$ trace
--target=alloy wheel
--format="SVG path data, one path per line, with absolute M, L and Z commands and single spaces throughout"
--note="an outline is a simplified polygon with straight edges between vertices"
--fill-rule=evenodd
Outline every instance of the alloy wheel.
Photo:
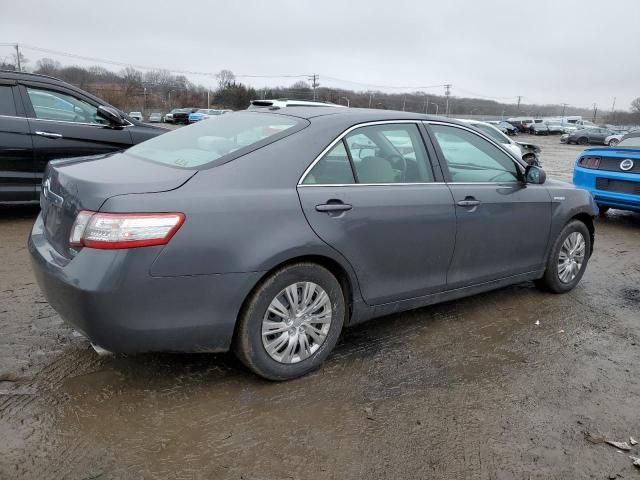
M 564 241 L 560 250 L 558 261 L 558 278 L 564 283 L 569 283 L 573 281 L 580 271 L 584 262 L 586 251 L 586 242 L 581 232 L 572 232 Z
M 332 309 L 330 297 L 322 287 L 312 282 L 298 282 L 288 286 L 279 292 L 270 303 L 262 320 L 262 343 L 268 355 L 273 359 L 281 363 L 290 364 L 301 362 L 315 353 L 325 341 L 330 329 L 332 318 Z

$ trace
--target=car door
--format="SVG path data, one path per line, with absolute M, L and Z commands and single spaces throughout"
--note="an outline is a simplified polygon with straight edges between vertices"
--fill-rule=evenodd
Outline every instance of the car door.
M 543 186 L 522 183 L 522 167 L 510 156 L 496 145 L 470 129 L 455 125 L 430 122 L 429 129 L 439 154 L 447 182 L 456 204 L 457 228 L 455 250 L 447 277 L 449 289 L 476 284 L 538 270 L 543 266 L 551 223 L 551 203 L 548 190 Z
M 451 192 L 443 182 L 433 151 L 429 152 L 425 146 L 421 126 L 417 123 L 380 122 L 352 128 L 333 142 L 306 172 L 297 188 L 306 219 L 318 236 L 344 256 L 352 265 L 357 275 L 364 300 L 371 306 L 420 296 L 446 289 L 446 273 L 453 254 L 455 238 L 455 212 Z
M 24 115 L 24 111 L 15 81 L 5 80 L 0 79 L 0 201 L 28 201 L 36 199 L 35 192 L 34 165 L 33 151 L 28 122 Z
M 30 126 L 30 132 L 34 149 L 35 173 L 40 179 L 49 161 L 59 158 L 67 158 L 108 153 L 125 149 L 132 145 L 132 139 L 128 127 L 115 127 L 109 124 L 107 120 L 97 115 L 97 104 L 88 98 L 84 98 L 76 92 L 61 87 L 33 82 L 23 82 L 20 88 Z

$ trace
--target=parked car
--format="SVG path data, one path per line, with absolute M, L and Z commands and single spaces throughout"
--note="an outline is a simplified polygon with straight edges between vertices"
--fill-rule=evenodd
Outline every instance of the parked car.
M 486 123 L 496 126 L 501 132 L 507 135 L 512 136 L 517 135 L 518 129 L 514 126 L 508 122 L 504 121 L 487 121 Z
M 535 123 L 535 119 L 528 117 L 514 117 L 507 119 L 507 123 L 508 122 L 517 128 L 519 132 L 526 133 L 530 133 L 531 124 Z
M 573 180 L 575 185 L 588 190 L 592 193 L 602 215 L 611 208 L 636 211 L 640 212 L 640 133 L 631 133 L 624 136 L 614 148 L 590 148 L 581 153 L 575 162 Z
M 174 124 L 178 124 L 181 123 L 185 125 L 189 125 L 189 115 L 194 112 L 198 110 L 197 108 L 181 108 L 175 109 L 172 113 L 172 119 Z
M 544 122 L 547 127 L 548 134 L 552 135 L 556 134 L 560 135 L 564 133 L 564 128 L 561 123 L 551 122 Z
M 198 110 L 189 114 L 189 123 L 194 123 L 201 120 L 211 118 L 212 116 L 221 115 L 229 112 L 229 110 L 211 109 L 198 109 Z
M 179 108 L 175 108 L 165 115 L 164 120 L 167 123 L 174 123 L 174 119 L 173 115 L 180 110 Z
M 135 111 L 137 112 L 131 112 L 129 113 L 129 117 L 130 117 L 141 122 L 143 121 L 143 115 L 141 112 Z
M 475 128 L 446 118 L 380 110 L 292 107 L 273 111 L 246 111 L 217 116 L 148 141 L 107 158 L 55 162 L 48 167 L 40 212 L 28 243 L 38 284 L 55 310 L 96 345 L 112 352 L 171 351 L 221 352 L 232 348 L 244 364 L 263 378 L 282 380 L 298 377 L 318 367 L 333 349 L 344 327 L 373 318 L 533 279 L 543 288 L 562 294 L 579 283 L 592 252 L 595 205 L 589 192 L 546 178 L 544 171 L 515 158 Z
M 547 124 L 542 122 L 538 122 L 540 123 L 534 123 L 530 125 L 530 133 L 534 135 L 549 135 L 549 130 Z
M 163 121 L 163 117 L 161 113 L 159 112 L 154 112 L 150 114 L 149 118 L 149 122 L 152 123 L 160 123 Z
M 604 144 L 610 147 L 616 147 L 620 141 L 624 136 L 624 134 L 616 133 L 613 134 L 608 136 L 604 139 Z
M 347 106 L 335 104 L 328 102 L 314 101 L 290 99 L 269 99 L 265 100 L 252 100 L 248 109 L 269 108 L 282 108 L 294 106 L 302 107 L 304 106 L 309 107 L 313 106 L 324 107 L 328 107 L 328 106 L 340 108 L 347 108 Z
M 605 144 L 605 140 L 613 133 L 609 129 L 596 127 L 597 128 L 585 128 L 577 130 L 569 134 L 567 141 L 569 145 L 574 143 L 579 145 L 596 144 Z
M 62 81 L 48 76 L 16 72 L 0 71 L 0 202 L 19 202 L 36 201 L 39 196 L 43 173 L 48 162 L 55 159 L 101 154 L 121 150 L 165 132 L 166 130 L 139 122 L 113 107 L 101 99 Z
M 523 159 L 527 164 L 540 166 L 540 160 L 538 155 L 541 151 L 541 149 L 535 145 L 524 142 L 515 142 L 494 126 L 488 123 L 472 120 L 458 120 L 471 125 L 490 137 L 491 139 L 507 148 L 516 158 Z

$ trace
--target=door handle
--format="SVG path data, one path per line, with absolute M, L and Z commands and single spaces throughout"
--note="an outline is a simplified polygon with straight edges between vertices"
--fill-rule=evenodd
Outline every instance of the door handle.
M 481 204 L 482 203 L 478 200 L 472 197 L 468 197 L 463 200 L 457 202 L 457 205 L 463 207 L 475 207 Z
M 347 211 L 352 209 L 352 205 L 348 204 L 340 203 L 331 203 L 329 204 L 324 204 L 316 205 L 315 209 L 319 212 L 334 212 Z
M 35 131 L 35 135 L 42 136 L 48 138 L 54 139 L 58 139 L 63 137 L 63 135 L 57 133 L 42 131 Z

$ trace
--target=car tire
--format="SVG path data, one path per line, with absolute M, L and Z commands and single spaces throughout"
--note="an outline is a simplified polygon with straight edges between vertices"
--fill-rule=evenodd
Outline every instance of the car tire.
M 579 137 L 576 143 L 579 145 L 583 146 L 588 144 L 588 138 L 586 137 Z
M 599 215 L 602 216 L 603 216 L 611 209 L 609 208 L 611 207 L 598 204 Z
M 615 139 L 611 139 L 608 144 L 609 147 L 616 147 L 618 145 L 619 141 L 620 140 L 613 138 Z
M 345 298 L 340 284 L 334 275 L 325 268 L 314 263 L 304 262 L 286 266 L 276 271 L 259 284 L 247 300 L 241 312 L 234 340 L 233 349 L 240 361 L 253 372 L 266 379 L 276 381 L 290 380 L 304 375 L 318 368 L 329 355 L 337 342 L 345 322 Z M 298 305 L 305 307 L 303 285 L 314 284 L 314 297 L 310 297 L 310 302 L 318 301 L 323 291 L 328 297 L 324 303 L 323 316 L 330 308 L 330 321 L 322 342 L 316 342 L 319 323 L 304 324 L 296 326 L 296 322 L 301 321 L 301 317 L 291 315 L 288 320 L 275 314 L 272 304 L 278 299 L 287 299 L 285 291 L 295 286 L 296 298 L 301 300 Z M 280 339 L 288 341 L 282 352 L 278 352 L 272 347 L 270 354 L 266 345 Z M 272 325 L 280 321 L 286 330 L 274 330 L 274 334 L 265 334 L 265 321 Z M 302 341 L 297 341 L 302 335 L 306 335 L 308 349 L 303 352 Z M 288 300 L 286 304 L 279 300 L 288 312 L 296 311 Z M 310 328 L 314 328 L 314 337 L 305 333 Z M 292 351 L 288 353 L 289 344 L 296 344 Z M 274 358 L 279 354 L 283 356 L 279 359 Z M 312 310 L 309 318 L 318 318 L 313 316 Z
M 555 293 L 565 293 L 573 289 L 580 281 L 586 269 L 591 253 L 591 238 L 590 233 L 586 225 L 582 222 L 578 220 L 571 220 L 562 230 L 554 242 L 547 260 L 544 276 L 535 282 L 538 287 L 543 290 Z M 566 245 L 572 243 L 569 239 L 570 235 L 572 239 L 581 238 L 583 242 L 583 254 L 582 261 L 574 276 L 573 272 L 566 278 L 560 277 L 563 273 L 560 268 L 561 260 L 561 254 L 563 254 L 565 259 L 572 258 L 567 256 Z

